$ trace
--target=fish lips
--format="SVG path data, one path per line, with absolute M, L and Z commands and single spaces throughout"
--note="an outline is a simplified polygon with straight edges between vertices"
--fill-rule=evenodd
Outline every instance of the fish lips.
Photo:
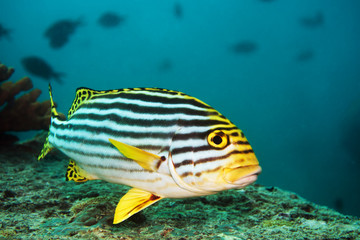
M 223 178 L 227 183 L 238 186 L 237 187 L 237 188 L 241 188 L 251 184 L 256 181 L 258 176 L 261 172 L 262 170 L 260 166 L 258 165 L 251 165 L 249 166 L 245 166 L 234 168 L 224 168 L 223 171 Z

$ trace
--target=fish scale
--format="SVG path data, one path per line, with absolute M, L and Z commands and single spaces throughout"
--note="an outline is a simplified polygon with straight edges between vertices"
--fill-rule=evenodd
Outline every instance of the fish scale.
M 155 88 L 132 88 L 104 91 L 98 91 L 86 88 L 79 88 L 68 114 L 68 119 L 62 119 L 55 108 L 50 87 L 50 95 L 52 106 L 52 117 L 48 138 L 40 155 L 39 160 L 43 158 L 53 148 L 57 148 L 71 158 L 66 176 L 68 180 L 81 182 L 95 179 L 99 179 L 118 184 L 122 184 L 134 187 L 120 201 L 115 212 L 114 223 L 119 223 L 139 211 L 163 198 L 180 198 L 207 195 L 231 188 L 241 188 L 255 181 L 261 169 L 252 149 L 244 135 L 235 125 L 213 108 L 198 99 L 177 91 Z

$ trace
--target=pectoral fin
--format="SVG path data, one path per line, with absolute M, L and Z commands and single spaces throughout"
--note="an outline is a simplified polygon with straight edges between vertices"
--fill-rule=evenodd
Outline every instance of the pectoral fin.
M 113 139 L 109 139 L 110 142 L 126 157 L 135 161 L 142 167 L 147 170 L 153 171 L 157 171 L 158 165 L 159 165 L 159 161 L 161 161 L 161 157 L 133 146 L 123 143 Z
M 146 191 L 135 188 L 132 188 L 121 198 L 116 208 L 113 223 L 117 224 L 125 220 L 134 214 L 153 204 L 163 198 L 155 195 Z

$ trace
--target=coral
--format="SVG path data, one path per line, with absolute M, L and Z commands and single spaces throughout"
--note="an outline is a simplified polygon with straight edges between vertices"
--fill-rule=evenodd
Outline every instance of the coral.
M 37 99 L 41 93 L 41 90 L 37 89 L 32 89 L 33 85 L 31 81 L 28 77 L 25 77 L 14 83 L 10 81 L 3 82 L 0 87 L 0 133 L 8 131 L 22 131 L 33 130 L 48 129 L 50 122 L 51 113 L 50 106 L 50 101 L 38 102 Z M 0 81 L 7 80 L 14 71 L 13 68 L 9 68 L 2 64 L 0 66 Z M 31 90 L 31 91 L 24 94 L 17 98 L 16 97 L 19 93 Z
M 0 82 L 7 80 L 11 76 L 14 71 L 14 69 L 13 68 L 9 68 L 0 62 Z

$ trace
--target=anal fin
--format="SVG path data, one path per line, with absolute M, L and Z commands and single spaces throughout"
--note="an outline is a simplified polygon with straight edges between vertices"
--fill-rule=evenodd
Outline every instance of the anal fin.
M 116 208 L 113 223 L 117 224 L 125 220 L 136 213 L 153 204 L 163 198 L 146 191 L 140 189 L 134 188 L 132 188 L 121 198 Z
M 89 177 L 85 170 L 81 169 L 75 162 L 74 160 L 70 159 L 69 164 L 67 168 L 66 177 L 66 181 L 70 181 L 72 180 L 76 182 L 85 182 L 89 180 L 91 180 L 94 178 Z

